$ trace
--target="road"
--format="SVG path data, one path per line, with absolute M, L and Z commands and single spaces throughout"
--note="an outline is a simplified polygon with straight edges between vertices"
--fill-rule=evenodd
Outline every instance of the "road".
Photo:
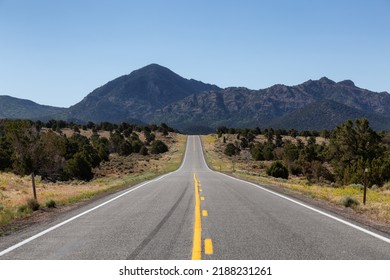
M 364 228 L 320 210 L 270 191 L 259 186 L 236 179 L 209 169 L 205 162 L 199 137 L 189 135 L 184 160 L 179 170 L 112 195 L 71 212 L 51 224 L 38 225 L 12 235 L 0 238 L 0 259 L 185 259 L 356 259 L 390 259 L 390 237 Z

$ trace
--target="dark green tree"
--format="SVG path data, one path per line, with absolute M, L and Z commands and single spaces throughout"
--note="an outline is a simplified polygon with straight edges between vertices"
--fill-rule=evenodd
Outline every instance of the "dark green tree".
M 12 167 L 12 158 L 13 150 L 11 144 L 6 140 L 5 136 L 1 136 L 1 132 L 0 135 L 0 170 L 4 171 L 5 170 L 10 170 Z
M 225 154 L 229 156 L 231 156 L 236 155 L 239 151 L 237 147 L 233 144 L 232 143 L 228 143 L 224 151 Z
M 156 141 L 153 141 L 150 149 L 150 153 L 153 154 L 157 154 L 164 153 L 168 151 L 168 147 L 163 141 L 159 140 L 154 140 Z
M 140 153 L 141 148 L 145 146 L 140 142 L 142 141 L 138 140 L 133 140 L 131 143 L 132 149 L 134 153 Z
M 148 155 L 148 150 L 146 146 L 142 146 L 139 151 L 139 155 L 140 154 L 144 156 Z
M 103 137 L 101 139 L 100 137 L 96 144 L 95 148 L 101 161 L 108 161 L 109 159 L 110 152 L 109 149 L 109 141 L 107 138 Z
M 278 178 L 288 179 L 289 174 L 288 170 L 281 162 L 277 161 L 273 163 L 272 164 L 267 170 L 267 174 L 270 176 Z
M 119 145 L 117 149 L 118 154 L 122 156 L 126 156 L 130 155 L 133 151 L 132 146 L 128 141 L 123 139 L 123 141 L 120 141 Z
M 251 148 L 250 152 L 253 159 L 257 161 L 264 160 L 265 158 L 264 159 L 263 149 L 263 145 L 259 143 L 257 143 Z
M 249 145 L 249 143 L 247 139 L 248 138 L 242 137 L 241 139 L 241 143 L 240 145 L 242 149 L 246 149 Z
M 369 123 L 367 119 L 357 119 L 354 123 L 350 120 L 346 122 L 341 126 L 337 127 L 331 136 L 328 152 L 329 159 L 332 163 L 338 181 L 344 184 L 357 183 L 362 183 L 363 181 L 365 169 L 368 168 L 370 176 L 369 179 L 369 184 L 371 184 L 375 181 L 383 181 L 383 178 L 373 178 L 374 174 L 377 174 L 377 164 L 373 161 L 376 159 L 383 158 L 384 154 L 384 148 L 382 144 L 381 137 L 369 127 Z M 375 166 L 375 170 L 370 170 Z
M 91 166 L 88 161 L 88 160 L 85 155 L 86 154 L 79 152 L 81 153 L 76 153 L 72 159 L 68 160 L 64 168 L 64 179 L 68 179 L 75 178 L 88 181 L 92 179 L 93 178 L 93 174 Z
M 265 160 L 270 161 L 274 159 L 274 155 L 273 150 L 274 152 L 274 146 L 271 142 L 267 142 L 263 147 L 263 155 Z

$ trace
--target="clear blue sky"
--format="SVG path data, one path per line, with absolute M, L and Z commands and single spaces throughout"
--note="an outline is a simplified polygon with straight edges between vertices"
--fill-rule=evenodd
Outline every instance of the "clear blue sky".
M 376 91 L 390 91 L 390 0 L 260 0 L 254 1 L 180 0 L 146 0 L 132 1 L 66 0 L 62 1 L 46 0 L 0 0 L 0 94 L 29 99 L 42 104 L 67 107 L 76 103 L 97 87 L 115 78 L 152 63 L 157 63 L 169 68 L 183 77 L 216 84 L 221 87 L 242 86 L 254 89 L 266 88 L 276 83 L 295 85 L 310 79 L 318 79 L 324 76 L 336 81 L 351 79 L 357 86 Z

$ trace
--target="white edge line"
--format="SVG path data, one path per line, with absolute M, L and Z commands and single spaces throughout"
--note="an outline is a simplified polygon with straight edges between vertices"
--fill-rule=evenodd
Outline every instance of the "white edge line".
M 184 156 L 180 168 L 175 171 L 168 173 L 157 178 L 153 180 L 145 182 L 138 186 L 134 187 L 127 191 L 109 200 L 90 209 L 64 221 L 56 225 L 38 233 L 0 252 L 0 257 L 26 244 L 52 231 L 71 222 L 72 221 L 77 219 L 91 212 L 96 210 L 101 207 L 114 201 L 142 187 L 151 183 L 156 182 L 168 176 L 180 171 L 184 165 L 184 163 L 186 160 L 186 156 L 188 148 L 188 136 L 187 138 L 186 149 L 184 152 Z
M 267 192 L 284 199 L 313 211 L 327 217 L 332 219 L 349 226 L 358 230 L 374 237 L 390 244 L 390 239 L 378 234 L 361 227 L 349 222 L 337 217 L 322 211 L 310 206 L 298 201 L 270 190 L 257 184 L 240 179 L 231 176 L 214 170 L 210 169 L 206 162 L 203 152 L 203 147 L 201 144 L 202 150 L 203 160 L 205 165 L 210 171 L 215 172 L 224 176 L 235 180 L 244 183 L 248 184 L 262 190 Z

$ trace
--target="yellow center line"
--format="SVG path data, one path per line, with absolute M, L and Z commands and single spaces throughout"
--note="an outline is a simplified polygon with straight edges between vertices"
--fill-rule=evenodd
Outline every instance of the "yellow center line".
M 212 255 L 213 253 L 213 247 L 212 240 L 210 239 L 205 239 L 204 248 L 205 246 L 205 254 L 208 255 Z
M 194 172 L 194 176 L 195 198 L 195 219 L 194 226 L 193 245 L 192 256 L 192 260 L 201 260 L 202 241 L 201 238 L 201 211 L 200 206 L 199 187 L 199 183 L 196 177 L 196 175 Z
M 202 210 L 202 216 L 207 217 L 208 215 L 208 211 L 206 210 Z
M 203 196 L 199 198 L 203 201 L 205 200 L 205 197 Z

